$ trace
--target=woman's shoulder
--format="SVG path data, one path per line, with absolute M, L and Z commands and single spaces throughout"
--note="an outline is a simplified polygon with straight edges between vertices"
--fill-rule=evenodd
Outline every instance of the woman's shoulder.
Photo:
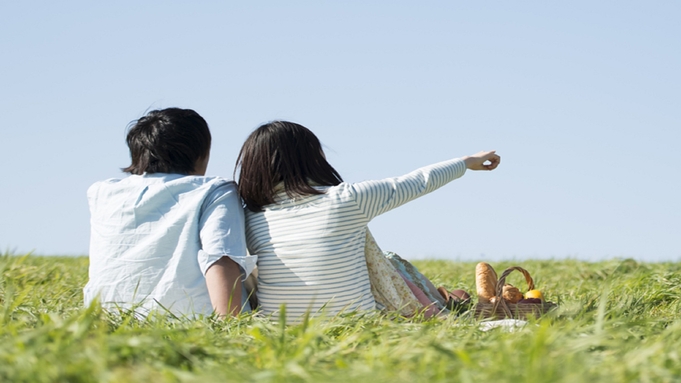
M 323 191 L 326 198 L 330 198 L 336 200 L 354 200 L 355 198 L 356 191 L 353 183 L 345 182 L 341 182 L 340 184 L 333 186 L 315 186 L 315 189 Z
M 298 210 L 305 207 L 318 206 L 341 203 L 354 200 L 352 184 L 344 182 L 338 185 L 332 186 L 311 185 L 313 188 L 323 193 L 299 196 L 289 196 L 281 187 L 274 196 L 274 203 L 262 207 L 262 210 L 254 212 L 245 208 L 246 216 L 257 216 L 267 212 L 283 212 L 292 209 Z

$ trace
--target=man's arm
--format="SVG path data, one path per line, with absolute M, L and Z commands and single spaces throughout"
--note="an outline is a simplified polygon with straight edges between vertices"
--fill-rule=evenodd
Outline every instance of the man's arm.
M 211 303 L 216 313 L 222 317 L 230 315 L 236 315 L 242 309 L 242 280 L 248 276 L 256 266 L 257 256 L 249 255 L 246 250 L 243 207 L 234 182 L 220 182 L 211 195 L 207 197 L 201 209 L 200 238 L 202 248 L 199 252 L 198 257 L 199 265 L 205 276 L 208 293 Z
M 242 304 L 241 300 L 242 294 L 241 272 L 239 266 L 228 257 L 222 257 L 211 265 L 206 272 L 205 276 L 209 295 L 212 305 L 215 311 L 220 317 L 235 316 L 240 313 Z

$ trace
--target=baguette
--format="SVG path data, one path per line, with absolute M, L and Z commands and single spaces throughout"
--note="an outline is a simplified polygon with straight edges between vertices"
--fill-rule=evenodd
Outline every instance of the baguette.
M 492 298 L 496 295 L 497 275 L 492 266 L 485 262 L 481 262 L 476 265 L 476 288 L 479 302 L 484 303 L 489 303 Z

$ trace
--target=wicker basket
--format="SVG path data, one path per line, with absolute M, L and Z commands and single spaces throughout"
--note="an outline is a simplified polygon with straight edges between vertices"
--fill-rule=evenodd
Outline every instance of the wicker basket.
M 496 288 L 496 299 L 495 303 L 477 303 L 475 307 L 475 317 L 479 319 L 493 318 L 496 319 L 505 319 L 509 318 L 516 319 L 526 319 L 531 316 L 537 318 L 554 308 L 558 306 L 554 303 L 550 302 L 534 303 L 517 303 L 515 304 L 507 302 L 502 298 L 503 290 L 507 276 L 514 271 L 519 271 L 524 275 L 528 286 L 528 290 L 534 290 L 534 282 L 528 271 L 518 266 L 514 266 L 507 269 L 503 272 L 498 280 Z

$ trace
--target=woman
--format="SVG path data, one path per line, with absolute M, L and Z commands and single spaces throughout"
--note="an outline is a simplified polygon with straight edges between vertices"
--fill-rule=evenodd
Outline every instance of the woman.
M 295 321 L 307 312 L 316 313 L 323 309 L 331 315 L 344 311 L 370 310 L 376 308 L 376 300 L 372 294 L 365 255 L 368 222 L 375 217 L 434 190 L 463 175 L 466 170 L 494 170 L 500 162 L 500 158 L 493 150 L 424 167 L 401 177 L 355 183 L 345 183 L 335 169 L 327 162 L 319 141 L 313 133 L 301 125 L 284 121 L 275 121 L 259 127 L 248 137 L 241 150 L 237 164 L 240 168 L 238 190 L 246 206 L 246 236 L 249 253 L 258 256 L 258 297 L 263 313 L 272 315 L 285 303 L 288 321 Z

